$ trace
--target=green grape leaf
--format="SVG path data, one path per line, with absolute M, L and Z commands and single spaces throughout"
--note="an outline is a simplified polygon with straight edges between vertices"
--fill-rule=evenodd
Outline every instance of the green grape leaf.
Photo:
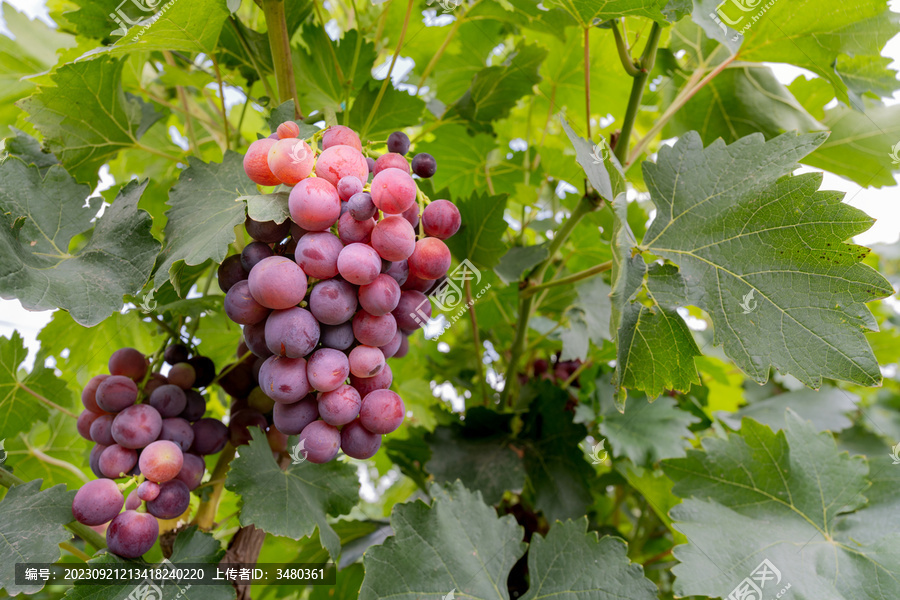
M 507 202 L 507 194 L 493 195 L 476 192 L 465 198 L 457 199 L 455 203 L 461 214 L 462 226 L 456 234 L 447 240 L 447 245 L 459 261 L 468 260 L 478 268 L 492 269 L 498 263 L 506 251 L 507 245 L 502 236 L 509 226 L 503 217 Z
M 626 545 L 620 538 L 609 536 L 599 538 L 595 531 L 587 531 L 587 517 L 575 521 L 557 522 L 552 525 L 546 537 L 534 535 L 529 548 L 528 560 L 530 587 L 521 600 L 585 600 L 653 600 L 657 598 L 657 586 L 644 576 L 643 568 L 639 564 L 631 563 L 626 553 Z
M 561 118 L 560 122 L 576 152 L 576 161 L 583 169 L 593 187 L 602 198 L 610 202 L 626 191 L 626 181 L 607 145 L 595 145 L 577 135 L 571 128 L 566 120 Z
M 535 245 L 536 246 L 514 247 L 510 248 L 502 257 L 494 270 L 503 282 L 507 284 L 519 281 L 522 276 L 548 257 L 549 254 L 547 248 L 543 246 Z
M 295 120 L 295 110 L 293 98 L 291 99 L 272 109 L 267 119 L 268 124 L 272 133 L 274 133 L 279 125 L 287 121 L 291 121 L 297 124 L 300 130 L 297 138 L 306 140 L 321 129 L 314 125 Z
M 644 17 L 652 19 L 660 23 L 665 23 L 666 19 L 662 12 L 662 7 L 666 5 L 666 0 L 550 0 L 549 5 L 560 6 L 565 9 L 579 22 L 582 27 L 589 27 L 600 22 L 623 17 Z
M 654 282 L 670 303 L 681 294 L 680 304 L 692 304 L 708 312 L 713 320 L 716 344 L 724 344 L 724 352 L 748 375 L 762 384 L 768 379 L 770 366 L 795 376 L 806 385 L 818 389 L 824 377 L 877 386 L 882 376 L 863 332 L 878 327 L 865 303 L 894 293 L 888 282 L 874 270 L 861 262 L 869 250 L 843 241 L 868 229 L 873 221 L 860 210 L 841 203 L 841 193 L 818 191 L 823 176 L 817 174 L 784 177 L 794 170 L 798 161 L 824 142 L 825 134 L 784 134 L 767 142 L 757 133 L 727 146 L 721 139 L 704 149 L 698 133 L 690 132 L 670 148 L 661 148 L 656 164 L 644 162 L 644 178 L 658 213 L 639 248 L 678 265 L 678 274 L 669 269 Z
M 690 542 L 675 548 L 675 596 L 726 597 L 763 565 L 780 573 L 776 583 L 770 578 L 762 588 L 768 598 L 789 584 L 802 598 L 886 600 L 900 598 L 900 562 L 896 548 L 897 513 L 900 508 L 896 493 L 885 493 L 887 486 L 896 485 L 896 476 L 881 477 L 887 460 L 872 461 L 879 471 L 870 470 L 864 457 L 839 452 L 833 437 L 789 411 L 785 429 L 776 433 L 750 419 L 744 419 L 740 434 L 727 434 L 727 439 L 706 437 L 701 450 L 691 450 L 686 458 L 665 460 L 664 470 L 675 482 L 674 493 L 686 500 L 672 510 L 673 520 Z M 879 479 L 871 489 L 868 473 Z
M 44 142 L 77 181 L 96 184 L 100 166 L 112 158 L 120 150 L 136 146 L 142 135 L 163 115 L 155 111 L 152 105 L 124 92 L 122 85 L 123 61 L 109 58 L 65 64 L 54 71 L 49 77 L 52 84 L 40 85 L 34 94 L 17 103 L 29 115 L 28 119 L 45 138 Z
M 12 136 L 4 140 L 4 149 L 10 155 L 15 156 L 23 160 L 26 164 L 35 165 L 41 169 L 42 176 L 48 168 L 59 163 L 58 159 L 51 153 L 47 152 L 42 149 L 39 141 L 12 126 L 11 128 Z
M 748 417 L 777 431 L 786 428 L 785 412 L 788 407 L 801 418 L 811 422 L 817 431 L 826 431 L 839 432 L 852 426 L 852 421 L 847 415 L 856 409 L 860 400 L 859 396 L 835 387 L 824 387 L 819 390 L 804 390 L 782 393 L 763 400 L 754 401 L 734 413 L 723 413 L 720 418 L 731 427 L 736 430 L 740 428 L 744 418 Z
M 277 191 L 269 194 L 257 194 L 239 197 L 237 200 L 246 202 L 248 216 L 257 221 L 274 221 L 277 223 L 282 223 L 290 217 L 289 204 L 289 191 Z
M 194 157 L 189 158 L 190 167 L 181 172 L 178 182 L 170 191 L 165 232 L 166 245 L 160 254 L 154 282 L 155 289 L 161 287 L 166 280 L 171 280 L 178 293 L 182 295 L 188 290 L 181 290 L 176 276 L 181 262 L 191 265 L 198 265 L 210 259 L 219 264 L 227 256 L 229 244 L 235 240 L 234 227 L 245 220 L 245 204 L 235 200 L 240 197 L 257 194 L 256 186 L 244 173 L 241 155 L 228 151 L 221 163 L 204 163 Z
M 420 99 L 402 90 L 397 90 L 392 85 L 388 87 L 374 115 L 369 121 L 370 112 L 378 96 L 381 83 L 370 80 L 367 85 L 360 90 L 353 104 L 349 119 L 349 126 L 357 132 L 364 144 L 367 140 L 385 140 L 390 133 L 407 127 L 412 123 L 417 123 L 425 107 L 425 103 Z
M 0 165 L 0 248 L 5 258 L 0 269 L 0 296 L 18 298 L 28 310 L 44 310 L 57 307 L 67 310 L 78 323 L 92 327 L 121 307 L 123 296 L 139 293 L 149 276 L 160 245 L 150 233 L 151 220 L 147 212 L 136 208 L 147 182 L 131 181 L 122 188 L 117 198 L 92 225 L 103 199 L 91 198 L 84 206 L 91 188 L 77 183 L 63 168 L 54 165 L 43 176 L 37 166 L 29 166 L 17 158 L 7 158 Z M 73 245 L 73 238 L 93 228 L 90 239 Z
M 0 503 L 0 586 L 12 596 L 20 593 L 33 594 L 42 588 L 44 584 L 30 585 L 16 585 L 15 580 L 15 563 L 52 563 L 59 559 L 60 551 L 58 544 L 70 540 L 71 534 L 63 527 L 73 520 L 72 503 L 75 492 L 67 492 L 64 485 L 57 485 L 41 492 L 41 480 L 35 480 L 10 488 Z
M 436 160 L 438 168 L 432 180 L 436 188 L 448 188 L 454 201 L 485 189 L 487 185 L 487 174 L 490 170 L 487 157 L 495 147 L 496 143 L 493 137 L 480 132 L 471 136 L 462 125 L 451 124 L 441 126 L 434 130 L 434 141 L 417 143 L 415 151 L 430 153 Z
M 679 408 L 675 398 L 663 396 L 651 402 L 645 398 L 638 398 L 629 404 L 623 414 L 614 409 L 607 411 L 600 426 L 600 432 L 608 439 L 613 456 L 626 456 L 636 465 L 648 465 L 663 459 L 685 456 L 685 450 L 693 436 L 689 428 L 693 424 L 698 423 L 700 419 Z
M 358 600 L 377 600 L 389 597 L 398 600 L 418 600 L 424 597 L 440 598 L 454 591 L 462 598 L 474 600 L 509 600 L 506 583 L 511 569 L 524 552 L 526 546 L 522 541 L 522 530 L 511 515 L 498 518 L 493 508 L 483 503 L 480 493 L 467 490 L 459 481 L 445 488 L 433 486 L 430 493 L 432 500 L 430 506 L 418 500 L 396 505 L 390 522 L 395 533 L 381 545 L 370 548 L 364 556 L 365 575 Z M 398 565 L 413 565 L 417 568 L 404 571 L 402 578 L 398 572 Z
M 233 461 L 225 483 L 226 488 L 241 496 L 240 522 L 243 526 L 251 524 L 272 534 L 297 539 L 311 535 L 318 527 L 320 540 L 335 561 L 340 553 L 340 540 L 328 522 L 327 515 L 336 516 L 348 513 L 358 501 L 358 482 L 355 469 L 348 464 L 333 461 L 322 466 L 308 462 L 289 465 L 286 470 L 281 470 L 275 461 L 264 433 L 257 428 L 252 428 L 253 439 L 248 446 L 242 446 L 238 457 Z
M 300 105 L 308 111 L 313 107 L 329 107 L 336 111 L 340 111 L 345 100 L 345 85 L 355 95 L 352 91 L 365 89 L 366 83 L 371 80 L 370 71 L 376 59 L 375 48 L 371 41 L 360 39 L 357 30 L 346 31 L 341 39 L 334 41 L 329 38 L 323 27 L 304 27 L 302 39 L 307 49 L 295 46 L 293 50 L 293 65 Z M 366 118 L 373 96 L 363 104 L 362 117 Z M 335 67 L 335 59 L 344 77 L 343 83 Z M 361 130 L 351 125 L 360 135 L 365 140 Z M 415 122 L 410 114 L 411 122 Z
M 569 320 L 569 328 L 561 333 L 563 345 L 561 360 L 571 360 L 575 359 L 586 360 L 589 352 L 589 342 L 593 342 L 596 347 L 602 346 L 603 341 L 610 338 L 608 326 L 611 317 L 610 288 L 600 277 L 596 276 L 578 283 L 575 287 L 576 299 L 565 313 Z

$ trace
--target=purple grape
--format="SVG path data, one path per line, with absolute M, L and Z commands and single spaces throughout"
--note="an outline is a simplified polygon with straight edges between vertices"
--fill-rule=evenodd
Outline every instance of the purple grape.
M 273 422 L 275 427 L 282 433 L 288 435 L 295 435 L 300 433 L 306 426 L 314 421 L 318 418 L 318 403 L 314 395 L 311 394 L 298 402 L 287 404 L 276 403 L 273 412 Z
M 232 396 L 243 398 L 247 396 L 256 385 L 253 370 L 252 363 L 246 362 L 241 362 L 236 364 L 233 363 L 226 366 L 222 371 L 223 375 L 220 378 L 218 382 L 226 393 Z
M 228 440 L 228 428 L 218 420 L 213 418 L 202 418 L 192 424 L 194 435 L 194 441 L 190 451 L 202 456 L 218 453 L 224 448 Z
M 258 357 L 267 358 L 273 354 L 268 348 L 265 341 L 265 328 L 266 320 L 257 323 L 243 326 L 243 339 L 250 351 Z
M 288 219 L 279 224 L 274 221 L 259 222 L 252 219 L 248 216 L 245 220 L 245 228 L 250 237 L 260 242 L 267 243 L 274 243 L 280 241 L 289 235 L 290 225 Z
M 337 261 L 340 253 L 344 246 L 336 236 L 329 232 L 306 233 L 298 242 L 295 252 L 295 260 L 307 275 L 319 279 L 329 279 L 336 276 L 338 272 Z
M 148 360 L 142 353 L 135 349 L 126 347 L 115 351 L 111 356 L 109 360 L 108 366 L 111 376 L 123 376 L 131 379 L 136 382 L 143 380 L 148 370 L 149 366 Z
M 227 293 L 238 282 L 246 280 L 250 273 L 242 265 L 241 256 L 237 254 L 227 257 L 218 268 L 217 274 L 217 278 L 219 286 L 222 291 Z
M 405 406 L 399 395 L 392 391 L 383 389 L 372 391 L 363 398 L 359 416 L 361 424 L 369 431 L 373 433 L 386 434 L 393 432 L 399 427 L 403 420 L 405 411 Z
M 125 501 L 125 509 L 135 511 L 141 506 L 142 502 L 138 496 L 136 490 L 132 490 L 126 498 Z
M 412 169 L 415 174 L 422 178 L 431 178 L 436 172 L 437 168 L 436 161 L 432 155 L 425 153 L 419 153 L 414 156 L 412 160 Z
M 325 325 L 338 325 L 346 322 L 352 318 L 357 309 L 357 289 L 345 281 L 337 279 L 330 279 L 317 283 L 312 289 L 309 300 L 309 308 L 314 318 Z
M 110 479 L 97 479 L 85 483 L 77 492 L 72 503 L 72 511 L 76 520 L 84 525 L 95 526 L 110 522 L 121 510 L 125 501 L 124 497 L 117 484 Z
M 241 251 L 241 263 L 244 269 L 249 273 L 256 264 L 266 258 L 274 256 L 274 252 L 268 244 L 261 242 L 251 242 Z
M 372 315 L 364 311 L 359 311 L 353 319 L 352 323 L 354 335 L 359 342 L 365 345 L 377 347 L 383 346 L 391 342 L 397 330 L 397 324 L 393 315 L 389 313 L 381 316 Z
M 251 427 L 257 427 L 264 431 L 268 425 L 266 418 L 261 412 L 251 408 L 245 408 L 233 413 L 229 425 L 229 438 L 232 445 L 236 446 L 249 444 L 252 437 L 250 430 Z
M 349 385 L 342 385 L 336 389 L 319 395 L 318 402 L 319 414 L 323 421 L 334 426 L 344 425 L 352 421 L 359 415 L 361 399 L 356 389 Z
M 307 278 L 300 266 L 288 257 L 274 256 L 262 260 L 254 266 L 250 273 L 248 281 L 250 294 L 258 303 L 268 308 L 276 310 L 289 308 L 300 303 L 306 295 L 307 285 Z
M 188 453 L 184 455 L 183 466 L 176 479 L 185 483 L 189 490 L 193 491 L 200 485 L 206 467 L 205 463 L 201 457 L 195 454 Z
M 431 317 L 432 313 L 432 309 L 430 301 L 427 296 L 421 292 L 413 290 L 403 290 L 401 294 L 399 303 L 392 313 L 396 320 L 398 328 L 403 331 L 414 331 L 424 326 Z
M 374 173 L 375 168 L 376 164 L 376 160 L 370 157 L 366 157 L 365 159 L 367 164 L 368 170 L 370 174 Z
M 338 222 L 338 237 L 343 244 L 348 245 L 354 243 L 359 243 L 368 244 L 371 238 L 371 234 L 376 224 L 375 219 L 370 219 L 363 221 L 359 221 L 355 219 L 348 212 L 342 215 Z
M 340 449 L 341 438 L 339 430 L 321 420 L 317 420 L 307 425 L 299 435 L 299 441 L 303 443 L 307 454 L 307 458 L 310 462 L 320 464 L 329 462 L 336 457 Z
M 361 243 L 353 243 L 344 247 L 341 251 L 337 261 L 338 270 L 342 277 L 350 283 L 357 285 L 364 285 L 372 282 L 381 272 L 381 256 L 371 247 Z
M 395 131 L 388 136 L 387 146 L 389 151 L 397 154 L 404 155 L 408 152 L 410 145 L 410 141 L 407 135 L 400 131 Z
M 154 391 L 163 385 L 170 383 L 167 378 L 160 373 L 156 372 L 153 372 L 143 385 L 142 390 L 144 397 L 148 398 Z
M 178 417 L 163 419 L 159 440 L 167 440 L 177 444 L 184 453 L 191 447 L 194 439 L 194 431 L 190 424 L 186 419 Z
M 96 402 L 96 393 L 100 384 L 110 376 L 104 374 L 92 377 L 83 390 L 81 396 L 82 403 L 85 408 L 96 413 L 103 412 Z
M 190 363 L 186 362 L 180 362 L 173 365 L 166 376 L 166 383 L 176 386 L 184 390 L 188 390 L 192 388 L 196 381 L 197 376 L 196 371 Z
M 190 355 L 188 347 L 179 343 L 167 345 L 163 356 L 166 363 L 174 366 L 175 364 L 185 362 L 189 359 Z
M 408 353 L 409 347 L 409 339 L 407 335 L 403 335 L 399 348 L 393 356 L 393 358 L 403 358 Z
M 108 550 L 114 554 L 124 558 L 139 558 L 153 547 L 159 534 L 159 527 L 156 518 L 152 515 L 131 510 L 127 510 L 114 518 L 107 528 L 106 535 Z
M 99 408 L 107 412 L 117 412 L 121 411 L 135 403 L 138 397 L 138 388 L 134 381 L 127 377 L 123 376 L 111 376 L 107 378 L 98 386 L 96 394 L 96 402 Z
M 317 320 L 309 311 L 303 308 L 295 307 L 284 310 L 275 310 L 266 321 L 265 336 L 268 349 L 274 354 L 291 358 L 301 358 L 309 354 L 318 344 L 320 332 Z M 320 283 L 314 288 L 313 293 L 322 284 Z M 312 305 L 312 296 L 309 304 Z
M 196 379 L 194 387 L 200 388 L 208 385 L 212 382 L 216 375 L 215 363 L 209 358 L 205 356 L 194 356 L 187 362 L 194 368 L 196 375 Z
M 359 460 L 368 459 L 375 455 L 380 447 L 381 443 L 381 435 L 370 432 L 364 428 L 358 419 L 344 426 L 341 431 L 341 448 L 346 455 Z
M 385 366 L 385 357 L 383 353 L 379 348 L 363 345 L 359 345 L 352 350 L 349 355 L 349 362 L 350 372 L 355 376 L 364 378 L 376 376 Z
M 393 261 L 385 273 L 389 275 L 402 287 L 406 282 L 409 276 L 408 260 Z
M 372 200 L 371 195 L 367 192 L 361 192 L 354 195 L 347 201 L 348 211 L 355 220 L 362 221 L 366 221 L 374 217 L 377 213 L 377 209 Z
M 372 283 L 359 287 L 359 303 L 365 311 L 372 315 L 379 316 L 385 315 L 395 309 L 399 303 L 401 292 L 400 287 L 397 281 L 387 274 L 380 274 Z
M 101 478 L 105 477 L 101 471 L 100 472 L 99 460 L 104 450 L 106 450 L 107 446 L 97 444 L 91 450 L 89 456 L 89 467 L 96 477 Z
M 267 359 L 262 365 L 259 375 L 259 385 L 265 394 L 277 402 L 288 403 L 297 402 L 309 393 L 310 387 L 307 377 L 306 360 L 302 358 L 291 358 L 274 356 Z
M 315 351 L 310 357 L 307 366 L 307 374 L 309 385 L 318 391 L 325 392 L 337 389 L 348 377 L 350 370 L 347 355 L 337 349 L 323 348 Z
M 142 451 L 138 463 L 142 473 L 148 480 L 159 483 L 168 481 L 174 478 L 182 468 L 183 460 L 183 453 L 180 447 L 173 442 L 166 440 L 159 440 L 150 444 Z
M 98 463 L 99 469 L 105 478 L 115 479 L 123 476 L 131 471 L 137 463 L 137 453 L 135 450 L 122 447 L 117 444 L 113 444 L 105 448 L 100 456 Z
M 128 408 L 120 413 L 114 418 L 111 429 L 112 436 L 116 443 L 122 447 L 134 449 L 143 448 L 158 438 L 162 427 L 162 417 L 155 408 L 147 404 L 140 404 Z
M 322 325 L 320 329 L 320 341 L 323 347 L 341 350 L 346 350 L 352 346 L 355 341 L 352 328 L 352 324 L 348 321 L 339 325 L 332 326 L 326 325 Z
M 350 380 L 352 385 L 356 388 L 362 398 L 366 397 L 371 392 L 378 389 L 388 389 L 392 382 L 392 372 L 389 364 L 385 364 L 382 370 L 374 376 L 363 378 L 351 374 Z
M 183 389 L 175 385 L 168 384 L 160 387 L 152 393 L 149 400 L 149 404 L 155 408 L 163 418 L 175 417 L 180 414 L 186 407 L 186 396 Z
M 405 211 L 401 215 L 411 226 L 415 231 L 419 224 L 419 205 L 414 203 Z
M 224 309 L 227 316 L 234 322 L 245 325 L 258 323 L 264 320 L 268 315 L 270 310 L 255 300 L 250 292 L 249 283 L 246 281 L 240 281 L 231 288 L 226 294 L 224 302 Z
M 105 414 L 97 417 L 90 426 L 89 439 L 98 444 L 109 446 L 115 442 L 112 436 L 111 428 L 115 415 Z
M 177 479 L 174 479 L 160 484 L 160 494 L 153 500 L 146 503 L 148 513 L 160 519 L 171 519 L 179 516 L 187 510 L 190 504 L 190 491 L 185 483 Z
M 188 390 L 186 393 L 186 407 L 179 416 L 180 417 L 190 422 L 194 422 L 203 417 L 206 409 L 206 405 L 205 400 L 200 393 L 194 390 Z
M 91 433 L 91 428 L 94 422 L 105 413 L 96 412 L 86 409 L 79 414 L 76 427 L 79 434 L 85 439 L 89 441 L 93 440 Z
M 363 192 L 363 182 L 358 177 L 351 175 L 340 178 L 336 187 L 340 199 L 345 202 L 349 200 L 354 195 Z
M 158 497 L 160 490 L 159 484 L 151 481 L 144 481 L 136 488 L 136 495 L 139 500 L 144 501 L 151 501 Z
M 385 359 L 388 359 L 396 355 L 406 336 L 402 332 L 398 330 L 391 342 L 383 346 L 379 347 Z

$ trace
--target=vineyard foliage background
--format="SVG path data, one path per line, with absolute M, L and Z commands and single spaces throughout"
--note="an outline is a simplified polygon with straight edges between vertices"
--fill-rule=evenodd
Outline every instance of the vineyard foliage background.
M 894 185 L 900 107 L 883 103 L 900 85 L 881 50 L 899 26 L 884 0 L 776 0 L 741 38 L 714 21 L 716 0 L 467 0 L 456 2 L 337 0 L 178 0 L 157 6 L 158 19 L 145 29 L 112 36 L 115 0 L 48 0 L 56 30 L 4 6 L 4 18 L 16 39 L 0 37 L 0 130 L 5 138 L 0 173 L 0 293 L 32 310 L 60 308 L 41 332 L 33 369 L 20 335 L 0 339 L 0 438 L 6 441 L 0 521 L 0 584 L 8 594 L 77 598 L 127 598 L 129 586 L 19 586 L 13 579 L 15 562 L 81 561 L 100 550 L 67 531 L 73 492 L 89 477 L 86 443 L 74 429 L 81 388 L 121 345 L 154 355 L 177 335 L 223 366 L 232 361 L 241 329 L 226 318 L 215 279 L 217 263 L 245 246 L 244 216 L 264 217 L 273 205 L 243 173 L 240 154 L 281 121 L 301 116 L 308 134 L 327 123 L 349 125 L 379 154 L 389 133 L 401 128 L 439 164 L 427 194 L 456 202 L 464 227 L 450 242 L 455 263 L 469 259 L 481 275 L 463 291 L 478 300 L 438 340 L 413 336 L 409 355 L 393 365 L 395 388 L 405 400 L 410 416 L 372 460 L 278 467 L 262 435 L 240 450 L 225 476 L 200 488 L 191 503 L 201 511 L 224 485 L 212 528 L 178 527 L 172 562 L 217 562 L 241 525 L 267 531 L 259 562 L 334 560 L 340 567 L 335 588 L 254 587 L 252 598 L 442 598 L 453 588 L 459 598 L 724 598 L 766 558 L 778 568 L 794 599 L 900 599 L 900 461 L 890 455 L 900 440 L 900 322 L 892 299 L 900 257 L 896 244 L 869 249 L 851 243 L 873 220 L 823 187 L 820 173 L 792 174 L 801 163 L 874 188 Z M 227 417 L 228 397 L 216 385 L 207 391 L 212 417 Z M 185 598 L 232 598 L 236 590 L 228 586 L 189 589 Z M 778 82 L 770 62 L 806 69 L 789 86 Z M 164 557 L 158 545 L 144 559 L 152 563 Z M 92 562 L 122 562 L 101 552 Z

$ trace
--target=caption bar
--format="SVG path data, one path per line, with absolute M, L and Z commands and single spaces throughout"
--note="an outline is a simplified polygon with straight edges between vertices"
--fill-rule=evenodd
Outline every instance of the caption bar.
M 173 563 L 166 561 L 158 565 L 135 566 L 119 565 L 78 565 L 54 563 L 16 563 L 15 572 L 16 585 L 67 584 L 96 584 L 100 583 L 145 584 L 161 588 L 166 585 L 181 587 L 196 585 L 246 584 L 307 585 L 334 585 L 336 581 L 335 563 L 221 563 L 217 564 L 195 563 Z

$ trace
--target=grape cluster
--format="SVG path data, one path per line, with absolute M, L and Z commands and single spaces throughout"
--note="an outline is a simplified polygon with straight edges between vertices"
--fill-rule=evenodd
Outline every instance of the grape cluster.
M 284 435 L 298 435 L 310 463 L 325 463 L 335 458 L 340 450 L 354 459 L 373 457 L 381 445 L 381 436 L 399 428 L 406 411 L 401 397 L 390 389 L 393 375 L 385 360 L 406 355 L 409 336 L 431 316 L 431 305 L 426 295 L 447 274 L 452 258 L 444 241 L 458 231 L 462 220 L 456 206 L 448 200 L 429 201 L 420 191 L 413 176 L 429 178 L 437 171 L 433 156 L 422 153 L 407 161 L 410 141 L 403 132 L 392 132 L 387 142 L 388 152 L 374 159 L 363 154 L 359 136 L 349 127 L 333 126 L 315 136 L 312 145 L 298 138 L 299 129 L 295 122 L 285 122 L 270 136 L 250 145 L 242 163 L 249 178 L 262 186 L 289 185 L 289 218 L 282 223 L 245 220 L 246 229 L 252 240 L 239 255 L 228 256 L 217 272 L 227 315 L 243 327 L 243 343 L 256 358 L 254 369 L 260 387 L 246 401 L 252 408 L 271 401 L 273 426 Z
M 150 362 L 140 351 L 125 347 L 114 352 L 109 361 L 109 374 L 93 376 L 82 392 L 83 412 L 78 416 L 77 429 L 81 436 L 95 444 L 90 453 L 90 468 L 99 479 L 88 482 L 75 495 L 72 508 L 75 519 L 87 526 L 106 526 L 107 544 L 111 552 L 126 558 L 138 558 L 152 547 L 159 534 L 157 519 L 171 519 L 183 514 L 189 507 L 191 491 L 199 486 L 205 470 L 204 455 L 220 452 L 228 440 L 228 428 L 218 420 L 204 417 L 207 402 L 197 389 L 210 385 L 216 377 L 215 365 L 208 357 L 190 355 L 187 347 L 175 343 L 165 349 L 164 358 L 171 366 L 167 376 L 150 371 Z M 136 477 L 140 484 L 125 498 L 123 494 L 128 485 L 113 480 Z

